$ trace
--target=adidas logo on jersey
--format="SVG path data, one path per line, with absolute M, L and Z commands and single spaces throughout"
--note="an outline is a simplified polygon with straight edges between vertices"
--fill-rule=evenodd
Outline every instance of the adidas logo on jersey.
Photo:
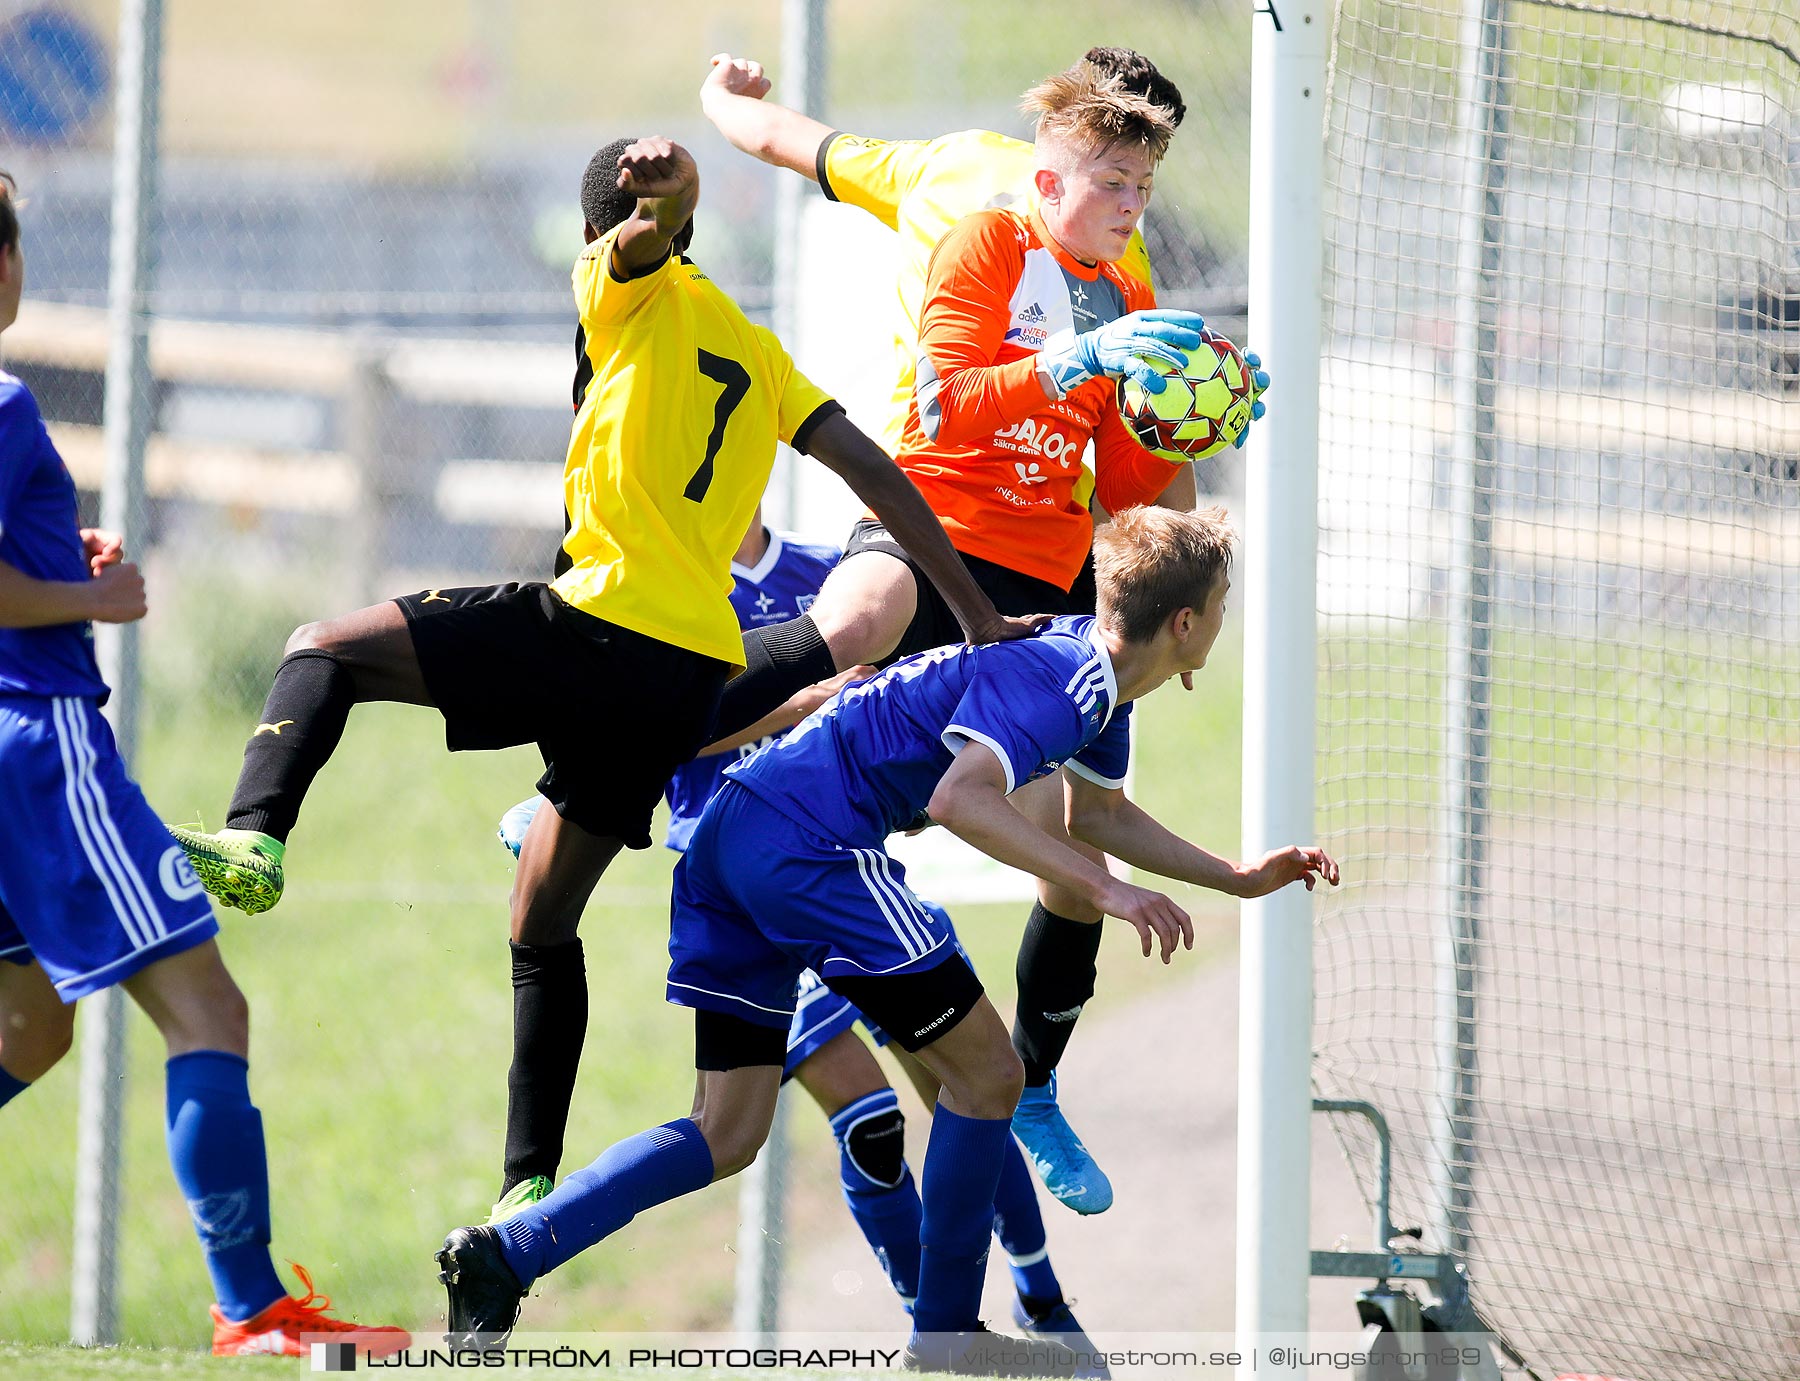
M 1048 314 L 1039 302 L 1034 301 L 1014 312 L 1010 325 L 1004 336 L 1004 340 L 1034 350 L 1042 350 L 1048 338 Z

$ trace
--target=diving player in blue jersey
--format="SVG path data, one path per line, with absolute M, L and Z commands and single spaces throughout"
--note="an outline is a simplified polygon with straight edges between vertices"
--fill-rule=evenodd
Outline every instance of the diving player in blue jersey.
M 917 1294 L 921 1205 L 915 1179 L 905 1157 L 905 1122 L 897 1095 L 871 1051 L 853 1031 L 861 1013 L 809 970 L 801 979 L 788 1039 L 783 1081 L 794 1079 L 814 1098 L 827 1118 L 838 1147 L 840 1185 L 846 1205 L 907 1310 Z M 1016 1144 L 1009 1144 L 995 1204 L 994 1233 L 1007 1253 L 1016 1291 L 1014 1321 L 1032 1335 L 1056 1333 L 1076 1347 L 1089 1346 L 1048 1256 L 1046 1231 L 1029 1168 Z M 764 528 L 760 507 L 732 564 L 734 610 L 746 631 L 804 615 L 839 556 L 836 547 L 802 544 Z M 752 730 L 756 737 L 741 746 L 700 756 L 678 769 L 664 794 L 671 810 L 665 844 L 678 853 L 686 849 L 706 803 L 716 793 L 731 762 L 753 755 L 773 734 L 802 718 L 841 686 L 876 674 L 873 667 L 857 667 L 820 686 L 808 688 Z M 491 1226 L 550 1194 L 550 1178 L 535 1175 L 521 1182 L 497 1204 L 488 1221 Z M 542 796 L 515 805 L 501 819 L 499 837 L 516 858 Z M 918 1061 L 902 1056 L 903 1068 L 928 1109 L 937 1102 L 937 1083 Z M 923 902 L 948 930 L 951 919 L 930 901 Z M 877 1045 L 888 1043 L 885 1032 L 863 1021 Z
M 166 1042 L 168 1154 L 202 1247 L 217 1299 L 211 1310 L 214 1353 L 306 1355 L 302 1335 L 345 1341 L 382 1357 L 409 1345 L 404 1329 L 359 1327 L 331 1317 L 301 1268 L 294 1269 L 310 1292 L 300 1301 L 287 1294 L 270 1257 L 270 1194 L 261 1118 L 247 1091 L 248 1007 L 220 957 L 211 907 L 183 852 L 127 773 L 100 707 L 110 695 L 94 656 L 92 622 L 130 623 L 146 615 L 145 583 L 117 534 L 79 527 L 76 490 L 29 391 L 18 378 L 0 372 L 0 822 L 0 1107 L 17 1097 L 70 1049 L 77 1000 L 122 985 L 155 1024 Z M 12 327 L 20 309 L 24 264 L 11 178 L 0 172 L 0 333 Z
M 508 1333 L 531 1284 L 649 1208 L 734 1173 L 752 1162 L 773 1118 L 798 975 L 809 967 L 920 1059 L 942 1084 L 922 1177 L 921 1271 L 907 1365 L 1028 1375 L 1080 1364 L 1056 1344 L 986 1338 L 977 1314 L 992 1207 L 1024 1072 L 1005 1027 L 945 928 L 906 887 L 903 872 L 883 847 L 886 835 L 931 819 L 997 860 L 1068 888 L 1137 929 L 1144 954 L 1192 945 L 1192 920 L 1169 897 L 1119 879 L 1034 826 L 1005 799 L 1011 791 L 1068 763 L 1067 816 L 1070 834 L 1139 869 L 1246 898 L 1338 876 L 1338 865 L 1318 847 L 1287 846 L 1240 866 L 1181 840 L 1124 796 L 1131 701 L 1204 664 L 1222 625 L 1233 537 L 1222 512 L 1128 509 L 1096 536 L 1097 616 L 1061 616 L 1027 641 L 923 652 L 841 692 L 785 737 L 728 770 L 675 872 L 668 997 L 695 1010 L 697 1087 L 692 1114 L 619 1142 L 541 1201 L 497 1226 L 455 1229 L 440 1252 L 453 1338 L 477 1343 Z

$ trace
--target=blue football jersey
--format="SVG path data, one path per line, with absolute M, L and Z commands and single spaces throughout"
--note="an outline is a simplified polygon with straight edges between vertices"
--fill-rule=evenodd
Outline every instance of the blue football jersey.
M 845 690 L 780 739 L 727 768 L 726 774 L 801 824 L 831 840 L 848 844 L 878 844 L 892 832 L 920 824 L 930 796 L 964 744 L 982 742 L 1000 758 L 1009 792 L 1066 764 L 1078 774 L 1109 787 L 1123 787 L 1128 765 L 1130 705 L 1119 706 L 1112 663 L 1091 616 L 1062 616 L 1030 639 L 976 647 L 954 645 L 919 654 Z
M 34 398 L 20 379 L 0 372 L 0 559 L 35 579 L 74 582 L 89 579 L 89 564 L 81 542 L 75 485 L 49 437 Z M 95 659 L 91 623 L 83 622 L 34 628 L 0 628 L 0 693 L 58 696 L 103 697 L 107 694 Z
M 771 531 L 769 544 L 761 560 L 751 569 L 732 563 L 734 586 L 730 599 L 741 627 L 746 630 L 791 620 L 805 614 L 841 553 L 835 546 L 800 543 Z M 679 852 L 686 849 L 703 807 L 716 791 L 728 764 L 753 755 L 768 739 L 732 752 L 697 758 L 678 768 L 665 791 L 671 814 L 666 844 Z

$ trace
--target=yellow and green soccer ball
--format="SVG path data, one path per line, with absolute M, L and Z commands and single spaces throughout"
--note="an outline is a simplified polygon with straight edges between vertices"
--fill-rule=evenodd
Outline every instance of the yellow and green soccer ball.
M 1252 372 L 1235 344 L 1210 329 L 1201 331 L 1201 344 L 1186 353 L 1182 364 L 1146 357 L 1167 385 L 1162 393 L 1152 393 L 1127 374 L 1117 384 L 1117 404 L 1123 420 L 1141 445 L 1175 463 L 1204 458 L 1236 443 L 1251 423 L 1254 400 Z

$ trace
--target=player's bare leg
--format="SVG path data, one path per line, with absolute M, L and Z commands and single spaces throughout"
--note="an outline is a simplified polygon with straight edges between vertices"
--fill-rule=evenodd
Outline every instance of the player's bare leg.
M 73 1045 L 74 1007 L 62 1001 L 46 973 L 35 961 L 21 966 L 0 960 L 0 1107 L 54 1067 Z
M 358 701 L 390 701 L 420 705 L 431 705 L 406 619 L 399 604 L 390 600 L 328 620 L 316 621 L 297 628 L 289 639 L 283 654 L 290 656 L 303 651 L 322 651 L 338 660 L 354 678 Z
M 960 1352 L 958 1336 L 977 1332 L 983 1268 L 992 1224 L 992 1206 L 1002 1169 L 1011 1115 L 1022 1086 L 1023 1070 L 996 1009 L 984 994 L 962 1019 L 916 1054 L 942 1085 L 921 1176 L 921 1257 L 913 1349 L 923 1357 L 939 1347 Z
M 792 1076 L 815 1101 L 828 1118 L 854 1102 L 889 1086 L 887 1079 L 874 1055 L 858 1036 L 845 1030 L 796 1067 Z
M 1010 1118 L 1023 1085 L 1023 1067 L 1008 1038 L 1005 1025 L 991 1001 L 984 994 L 965 1017 L 944 1034 L 915 1053 L 917 1059 L 941 1085 L 938 1106 L 965 1118 L 988 1120 Z
M 617 837 L 595 835 L 564 819 L 554 807 L 537 811 L 522 843 L 511 898 L 511 936 L 515 942 L 533 945 L 556 945 L 576 939 L 582 913 L 599 879 L 624 845 Z
M 936 1105 L 941 1089 L 940 1081 L 915 1055 L 897 1048 L 890 1048 L 890 1052 L 928 1113 Z
M 431 705 L 407 622 L 399 604 L 391 601 L 297 628 L 290 637 L 260 718 L 245 747 L 243 764 L 223 829 L 213 834 L 185 826 L 174 830 L 207 890 L 222 902 L 252 914 L 269 909 L 281 899 L 286 842 L 311 782 L 338 745 L 352 706 L 369 700 Z
M 697 1071 L 695 1093 L 690 1119 L 699 1129 L 712 1155 L 714 1183 L 748 1168 L 767 1139 L 779 1093 L 781 1068 L 773 1065 L 757 1065 L 726 1071 Z
M 842 560 L 830 573 L 809 613 L 832 654 L 835 670 L 880 662 L 894 651 L 917 610 L 917 577 L 906 563 L 883 551 L 862 551 Z
M 215 940 L 210 940 L 153 964 L 124 981 L 122 986 L 162 1034 L 170 1059 L 200 1051 L 222 1052 L 247 1060 L 249 1051 L 249 1010 L 247 1000 L 226 968 Z
M 514 1048 L 508 1075 L 507 1129 L 501 1194 L 488 1221 L 497 1222 L 549 1193 L 558 1168 L 587 1025 L 588 996 L 583 953 L 578 931 L 581 915 L 603 873 L 623 846 L 618 838 L 594 835 L 564 819 L 553 806 L 538 811 L 524 837 L 511 897 L 511 956 Z
M 1110 1182 L 1066 1121 L 1058 1105 L 1055 1072 L 1085 1003 L 1094 993 L 1101 914 L 1078 895 L 1040 879 L 1037 903 L 1027 921 L 1018 954 L 1016 970 L 1017 998 L 1013 1042 L 1025 1067 L 1025 1085 L 1013 1127 L 1050 1193 L 1066 1206 L 1087 1215 L 1109 1208 L 1114 1198 Z M 1062 774 L 1054 774 L 1017 791 L 1010 799 L 1036 826 L 1104 868 L 1104 854 L 1066 833 Z
M 745 636 L 746 669 L 725 687 L 716 724 L 716 736 L 724 740 L 755 723 L 802 689 L 859 664 L 877 664 L 894 652 L 918 608 L 917 578 L 908 564 L 885 552 L 867 549 L 845 558 L 832 570 L 807 614 L 798 619 L 753 630 Z

